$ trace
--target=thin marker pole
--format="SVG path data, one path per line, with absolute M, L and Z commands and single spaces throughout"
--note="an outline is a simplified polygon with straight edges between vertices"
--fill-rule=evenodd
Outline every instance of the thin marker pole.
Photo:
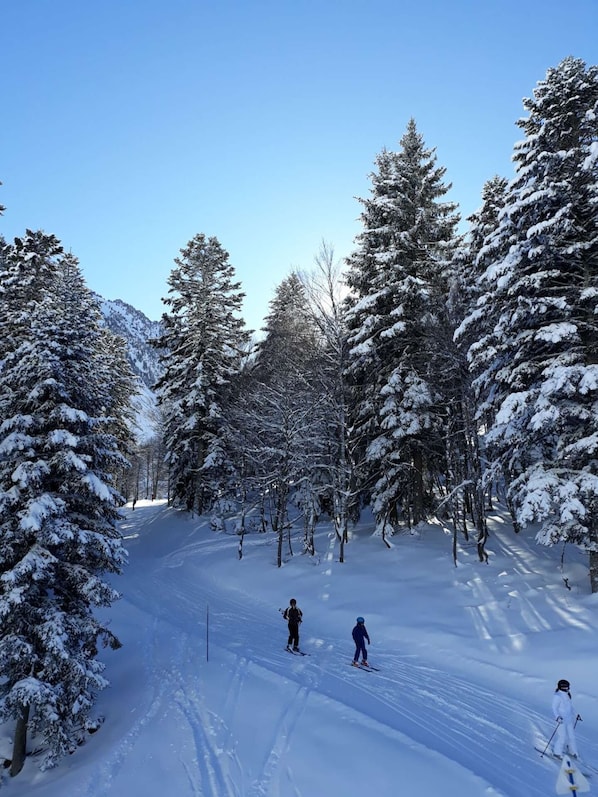
M 206 609 L 206 662 L 210 661 L 209 660 L 209 604 L 207 604 Z

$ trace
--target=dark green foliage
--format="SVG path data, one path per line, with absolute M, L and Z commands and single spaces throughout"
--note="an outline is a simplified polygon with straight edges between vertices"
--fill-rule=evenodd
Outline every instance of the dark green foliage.
M 47 766 L 75 748 L 93 707 L 95 692 L 104 687 L 103 666 L 95 659 L 99 643 L 119 645 L 113 634 L 93 615 L 93 607 L 109 605 L 118 595 L 101 577 L 105 572 L 119 572 L 126 558 L 116 526 L 120 497 L 114 488 L 115 472 L 125 464 L 119 447 L 126 435 L 114 435 L 114 422 L 103 414 L 107 408 L 118 413 L 125 398 L 125 374 L 116 375 L 106 350 L 99 324 L 99 311 L 82 280 L 75 258 L 64 255 L 56 237 L 29 231 L 8 248 L 0 280 L 2 296 L 0 326 L 2 365 L 0 380 L 0 668 L 4 676 L 0 690 L 0 719 L 18 719 L 17 730 L 23 745 L 27 730 L 40 734 L 49 747 L 43 763 Z M 122 389 L 117 400 L 110 397 L 110 385 L 120 382 Z
M 209 509 L 221 489 L 228 489 L 234 468 L 226 457 L 226 408 L 232 401 L 235 390 L 234 378 L 239 372 L 244 349 L 249 336 L 239 315 L 243 297 L 227 253 L 216 239 L 197 234 L 183 250 L 169 278 L 169 297 L 164 300 L 171 310 L 163 315 L 163 334 L 155 343 L 163 351 L 164 374 L 157 386 L 165 420 L 165 446 L 169 471 L 171 500 L 189 511 L 203 512 Z

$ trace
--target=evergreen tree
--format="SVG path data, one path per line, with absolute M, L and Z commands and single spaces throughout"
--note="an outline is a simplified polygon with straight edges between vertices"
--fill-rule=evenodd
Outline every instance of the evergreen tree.
M 269 498 L 272 528 L 278 535 L 277 564 L 282 565 L 284 534 L 291 531 L 287 516 L 287 504 L 291 499 L 297 502 L 313 524 L 319 512 L 319 494 L 321 486 L 317 478 L 322 466 L 321 400 L 314 383 L 314 368 L 319 346 L 318 330 L 313 322 L 304 287 L 298 275 L 293 273 L 278 286 L 265 321 L 265 338 L 257 344 L 251 387 L 253 418 L 258 423 L 253 438 L 258 442 L 253 458 L 261 492 Z M 307 549 L 313 551 L 309 527 L 306 532 Z
M 304 287 L 298 274 L 293 272 L 277 286 L 263 329 L 265 336 L 256 346 L 255 370 L 258 377 L 263 381 L 288 380 L 304 372 L 306 366 L 312 358 L 317 339 L 317 331 L 314 327 Z
M 353 384 L 354 401 L 352 405 L 355 449 L 362 487 L 371 497 L 374 512 L 382 533 L 401 516 L 417 524 L 426 514 L 427 495 L 442 451 L 441 432 L 443 421 L 442 396 L 437 388 L 441 360 L 437 357 L 438 343 L 445 334 L 446 269 L 455 245 L 455 232 L 458 221 L 454 204 L 440 201 L 450 187 L 442 182 L 446 170 L 437 166 L 434 151 L 427 149 L 412 119 L 396 153 L 384 152 L 377 158 L 378 172 L 373 175 L 372 198 L 362 201 L 364 230 L 358 237 L 359 247 L 349 260 L 348 282 L 353 292 L 347 316 L 349 335 L 349 375 Z
M 491 324 L 490 309 L 481 305 L 480 275 L 485 269 L 484 241 L 497 229 L 499 216 L 503 209 L 508 183 L 506 179 L 496 176 L 485 184 L 482 193 L 482 206 L 469 217 L 470 227 L 467 243 L 460 247 L 454 258 L 452 279 L 449 292 L 448 309 L 451 326 L 455 331 L 448 345 L 455 341 L 453 367 L 447 370 L 442 392 L 449 398 L 451 409 L 447 435 L 447 483 L 448 505 L 452 513 L 455 530 L 460 526 L 467 539 L 468 535 L 467 519 L 471 516 L 477 535 L 478 556 L 482 562 L 487 560 L 485 546 L 488 536 L 485 507 L 485 487 L 483 477 L 483 453 L 481 448 L 473 384 L 474 372 L 468 366 L 467 351 Z
M 229 262 L 229 257 L 216 238 L 197 234 L 182 251 L 169 278 L 169 296 L 164 301 L 171 311 L 164 314 L 162 321 L 164 332 L 156 344 L 163 352 L 162 358 L 164 374 L 157 386 L 165 418 L 165 444 L 170 482 L 170 498 L 190 511 L 202 512 L 210 507 L 220 488 L 229 479 L 233 466 L 226 458 L 226 407 L 231 403 L 234 392 L 233 379 L 239 372 L 244 347 L 249 337 L 239 314 L 244 294 L 240 290 L 240 284 L 234 281 L 234 268 Z
M 115 473 L 124 460 L 102 414 L 107 374 L 96 369 L 100 336 L 99 311 L 83 282 L 74 257 L 64 256 L 56 237 L 29 231 L 10 248 L 0 278 L 3 311 L 0 320 L 3 365 L 0 375 L 0 542 L 0 668 L 4 676 L 0 688 L 0 720 L 16 719 L 16 727 L 11 774 L 17 774 L 23 764 L 27 732 L 39 733 L 49 746 L 43 765 L 52 765 L 64 753 L 73 751 L 90 722 L 96 692 L 107 684 L 102 675 L 104 666 L 96 660 L 98 642 L 118 647 L 118 639 L 93 615 L 93 607 L 109 605 L 118 595 L 101 577 L 106 572 L 118 573 L 125 557 L 116 523 L 121 499 L 114 488 Z
M 451 315 L 461 326 L 456 332 L 456 338 L 462 348 L 468 348 L 467 341 L 474 341 L 482 336 L 481 330 L 489 325 L 488 312 L 492 310 L 482 305 L 486 297 L 481 286 L 481 280 L 488 264 L 496 258 L 495 252 L 487 245 L 498 227 L 499 219 L 504 207 L 509 184 L 506 179 L 497 175 L 486 182 L 482 190 L 482 206 L 467 219 L 470 225 L 466 244 L 457 251 L 455 258 L 449 300 Z
M 589 549 L 593 591 L 598 590 L 598 492 L 596 419 L 598 415 L 598 339 L 595 320 L 598 306 L 598 67 L 587 67 L 581 59 L 568 58 L 549 71 L 523 105 L 530 115 L 518 122 L 526 136 L 513 151 L 517 174 L 510 186 L 498 228 L 485 242 L 484 257 L 493 256 L 486 270 L 482 306 L 492 307 L 492 329 L 470 348 L 473 367 L 480 370 L 481 413 L 493 421 L 486 437 L 494 475 L 504 474 L 513 511 L 520 526 L 540 521 L 538 541 L 547 545 L 564 539 Z

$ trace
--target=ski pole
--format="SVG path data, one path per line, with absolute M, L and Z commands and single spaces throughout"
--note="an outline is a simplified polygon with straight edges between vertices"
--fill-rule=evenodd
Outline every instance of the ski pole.
M 544 750 L 541 754 L 541 757 L 543 757 L 557 731 L 559 724 L 560 724 L 558 719 L 554 730 L 553 731 L 551 736 L 547 743 L 547 744 Z
M 579 721 L 583 721 L 581 716 L 578 713 L 574 724 L 574 729 Z

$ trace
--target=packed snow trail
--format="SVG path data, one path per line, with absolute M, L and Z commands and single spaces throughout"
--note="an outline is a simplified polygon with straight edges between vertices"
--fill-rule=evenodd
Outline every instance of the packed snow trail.
M 529 767 L 529 747 L 522 743 L 520 733 L 530 720 L 530 711 L 511 699 L 498 696 L 488 689 L 432 667 L 412 656 L 385 651 L 376 656 L 374 647 L 370 654 L 383 669 L 370 681 L 339 665 L 351 655 L 351 645 L 345 637 L 331 640 L 317 648 L 310 660 L 290 661 L 287 653 L 274 647 L 273 642 L 285 637 L 286 627 L 273 612 L 273 607 L 234 589 L 225 589 L 210 578 L 210 556 L 222 556 L 222 547 L 229 547 L 233 569 L 237 540 L 203 530 L 190 532 L 184 545 L 160 558 L 149 562 L 145 554 L 137 564 L 134 553 L 144 545 L 155 553 L 165 544 L 162 523 L 157 523 L 160 538 L 154 543 L 150 525 L 132 552 L 132 562 L 127 575 L 127 599 L 185 630 L 197 627 L 197 666 L 205 690 L 209 692 L 211 663 L 201 661 L 205 628 L 205 606 L 210 605 L 210 650 L 241 655 L 253 665 L 297 684 L 297 691 L 291 695 L 291 706 L 279 720 L 282 730 L 271 739 L 272 752 L 257 779 L 260 783 L 279 757 L 280 735 L 290 736 L 289 712 L 297 716 L 297 705 L 305 707 L 312 692 L 362 715 L 362 721 L 373 721 L 395 732 L 411 746 L 419 745 L 456 763 L 509 797 L 544 795 L 545 789 L 537 776 L 527 783 L 521 781 L 521 771 Z M 486 718 L 489 704 L 502 711 L 503 719 L 499 724 Z M 183 567 L 190 557 L 201 566 L 201 573 Z M 155 595 L 168 595 L 168 601 L 155 602 Z M 228 726 L 232 716 L 219 718 Z M 532 717 L 541 725 L 545 717 Z M 308 626 L 314 631 L 313 619 Z
M 543 797 L 554 789 L 554 773 L 535 757 L 525 736 L 532 726 L 540 736 L 547 720 L 514 695 L 496 693 L 487 682 L 492 677 L 482 669 L 480 680 L 472 681 L 437 661 L 397 649 L 379 634 L 370 649 L 370 658 L 381 670 L 369 676 L 348 666 L 352 657 L 351 622 L 340 633 L 324 612 L 307 615 L 301 630 L 301 644 L 312 656 L 291 656 L 284 649 L 287 629 L 271 599 L 274 587 L 284 603 L 289 590 L 284 570 L 271 565 L 272 535 L 252 535 L 245 540 L 246 549 L 259 548 L 258 582 L 252 582 L 244 572 L 249 563 L 236 557 L 237 537 L 217 534 L 185 515 L 158 506 L 138 507 L 123 524 L 131 559 L 124 576 L 116 581 L 124 599 L 110 610 L 113 630 L 131 650 L 120 667 L 117 653 L 105 656 L 112 688 L 104 693 L 106 724 L 78 754 L 84 760 L 71 776 L 63 771 L 65 792 L 77 797 L 121 797 L 133 782 L 136 794 L 151 797 L 174 793 L 181 797 L 321 797 L 342 790 L 343 797 L 357 797 L 365 792 L 380 797 L 412 792 L 427 797 L 437 794 L 440 786 L 447 797 Z M 322 573 L 323 593 L 334 576 L 329 563 L 313 561 Z M 29 792 L 35 797 L 44 797 L 44 777 Z M 209 661 L 206 654 L 206 610 L 209 605 Z M 109 711 L 113 694 L 118 694 L 118 710 Z

